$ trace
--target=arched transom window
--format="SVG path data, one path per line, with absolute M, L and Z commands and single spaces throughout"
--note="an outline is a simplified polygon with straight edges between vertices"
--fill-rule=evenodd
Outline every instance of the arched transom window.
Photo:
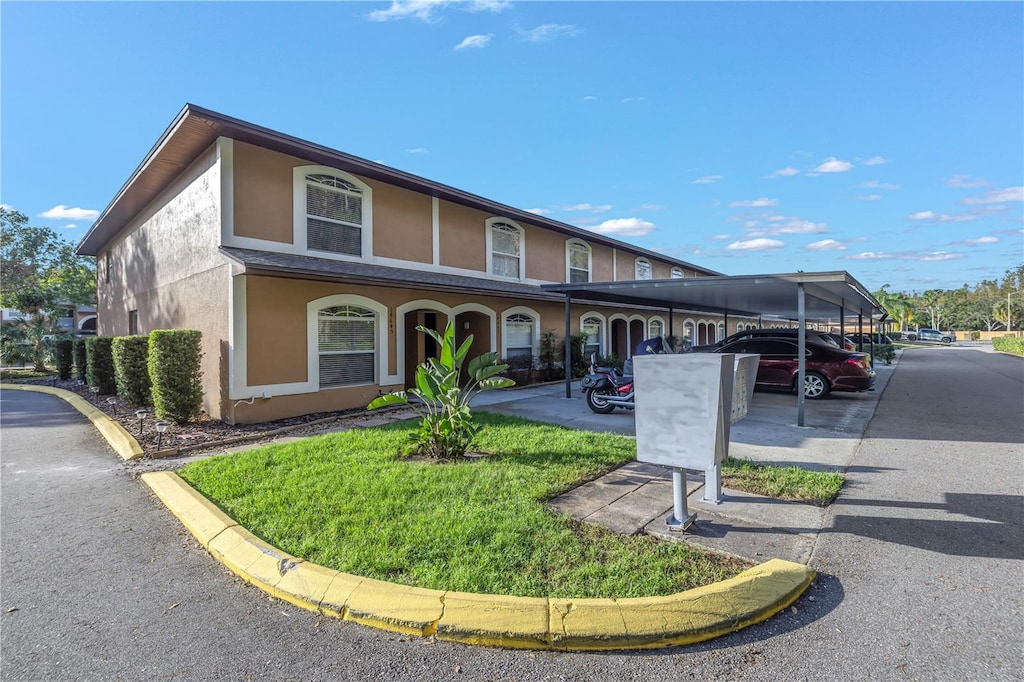
M 684 272 L 681 268 L 675 267 L 677 268 L 672 268 L 671 273 L 671 278 L 673 279 L 684 278 Z
M 362 256 L 363 205 L 363 190 L 354 184 L 340 177 L 324 173 L 313 173 L 305 176 L 306 192 L 306 213 L 307 247 L 311 249 L 357 256 Z
M 644 258 L 637 258 L 635 264 L 635 280 L 648 280 L 652 279 L 652 267 L 650 262 Z
M 319 384 L 321 388 L 375 383 L 376 351 L 376 313 L 363 307 L 343 305 L 321 309 L 318 315 Z

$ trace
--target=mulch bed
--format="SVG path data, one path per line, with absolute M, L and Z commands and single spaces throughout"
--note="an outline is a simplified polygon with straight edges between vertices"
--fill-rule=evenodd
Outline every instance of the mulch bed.
M 256 424 L 228 424 L 210 417 L 204 412 L 186 425 L 169 424 L 167 429 L 159 438 L 155 426 L 156 419 L 152 406 L 134 406 L 116 396 L 100 395 L 92 392 L 85 383 L 75 379 L 64 381 L 54 378 L 17 380 L 13 383 L 50 386 L 74 392 L 118 421 L 139 443 L 145 455 L 152 456 L 158 452 L 163 456 L 215 448 L 237 442 L 268 440 L 286 431 L 294 430 L 298 432 L 304 425 L 323 430 L 331 428 L 332 422 L 342 422 L 367 414 L 363 408 L 332 412 L 323 412 Z M 145 410 L 140 420 L 136 410 Z

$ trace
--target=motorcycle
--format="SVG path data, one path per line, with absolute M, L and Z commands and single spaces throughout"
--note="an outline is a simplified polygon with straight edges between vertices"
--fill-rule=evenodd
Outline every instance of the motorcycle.
M 600 414 L 608 414 L 618 407 L 626 409 L 635 409 L 635 392 L 632 371 L 632 358 L 626 360 L 621 371 L 616 368 L 597 365 L 596 354 L 592 354 L 588 373 L 581 381 L 580 387 L 584 393 L 587 405 L 594 412 Z M 636 347 L 634 355 L 661 354 L 669 353 L 669 345 L 662 336 L 643 341 Z

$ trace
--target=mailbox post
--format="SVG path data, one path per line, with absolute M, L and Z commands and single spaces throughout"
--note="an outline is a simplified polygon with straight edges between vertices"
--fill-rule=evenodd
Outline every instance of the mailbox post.
M 688 513 L 686 498 L 686 470 L 706 471 L 705 498 L 718 503 L 721 496 L 720 464 L 728 456 L 729 426 L 746 414 L 752 393 L 759 355 L 707 354 L 650 355 L 634 357 L 635 406 L 638 461 L 662 465 L 673 469 L 673 514 L 665 520 L 670 529 L 685 530 L 693 523 L 696 515 Z

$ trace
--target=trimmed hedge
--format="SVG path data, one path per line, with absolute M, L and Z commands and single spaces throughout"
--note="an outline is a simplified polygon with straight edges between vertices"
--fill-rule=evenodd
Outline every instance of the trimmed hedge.
M 148 336 L 122 336 L 113 338 L 112 350 L 117 390 L 117 394 L 133 405 L 148 405 L 151 401 L 151 385 L 148 366 Z
M 73 354 L 74 344 L 72 339 L 58 339 L 55 344 L 55 358 L 59 379 L 65 381 L 71 378 L 73 362 Z
M 202 406 L 203 394 L 201 384 L 201 332 L 194 330 L 155 330 L 149 334 L 149 356 L 148 365 L 154 406 L 157 418 L 170 420 L 181 425 L 198 415 Z
M 86 340 L 86 376 L 87 383 L 91 387 L 98 388 L 99 394 L 111 395 L 116 393 L 116 383 L 111 346 L 112 342 L 112 337 L 93 337 Z
M 87 378 L 87 351 L 85 338 L 76 338 L 74 341 L 73 353 L 76 378 L 84 382 Z
M 1024 355 L 1024 337 L 1008 336 L 996 337 L 992 340 L 994 350 L 1020 355 Z

